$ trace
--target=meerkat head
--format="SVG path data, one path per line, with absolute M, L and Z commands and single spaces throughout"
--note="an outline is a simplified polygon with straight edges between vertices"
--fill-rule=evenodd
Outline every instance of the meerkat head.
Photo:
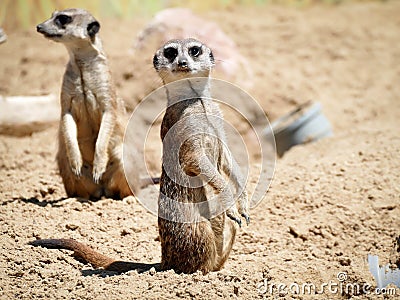
M 176 40 L 171 40 L 164 44 L 161 48 L 157 50 L 153 58 L 153 63 L 154 67 L 164 82 L 167 83 L 181 79 L 191 77 L 208 77 L 212 68 L 213 68 L 215 64 L 213 55 L 211 49 L 206 46 L 206 45 L 195 39 L 189 38 L 190 39 Z
M 99 22 L 88 12 L 82 9 L 68 9 L 60 11 L 55 11 L 50 18 L 42 23 L 37 25 L 37 31 L 42 34 L 47 38 L 57 42 L 68 43 L 72 43 L 85 40 L 89 41 L 93 41 L 100 28 Z

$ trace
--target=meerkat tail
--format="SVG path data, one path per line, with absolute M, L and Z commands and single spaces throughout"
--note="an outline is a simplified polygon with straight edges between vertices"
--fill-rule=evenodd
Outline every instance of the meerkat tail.
M 70 250 L 74 251 L 74 256 L 83 260 L 91 264 L 96 268 L 102 268 L 108 270 L 111 265 L 116 261 L 94 250 L 88 246 L 73 239 L 39 239 L 28 243 L 33 246 L 40 246 L 45 248 L 54 249 L 63 249 Z
M 160 177 L 150 177 L 146 178 L 141 178 L 140 181 L 141 188 L 144 188 L 150 185 L 157 184 L 161 183 L 160 182 Z

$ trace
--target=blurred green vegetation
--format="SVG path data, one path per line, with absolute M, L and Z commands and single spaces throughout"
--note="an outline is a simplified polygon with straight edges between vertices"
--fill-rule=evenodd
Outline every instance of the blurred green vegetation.
M 266 5 L 271 4 L 292 6 L 299 7 L 305 7 L 316 4 L 333 5 L 341 4 L 347 2 L 367 2 L 376 1 L 383 2 L 386 0 L 219 0 L 215 1 L 207 0 L 200 1 L 192 0 L 150 0 L 146 1 L 136 0 L 101 0 L 93 1 L 71 0 L 0 0 L 0 25 L 6 28 L 17 27 L 27 28 L 36 24 L 49 17 L 54 10 L 61 10 L 66 8 L 77 7 L 83 8 L 88 10 L 96 16 L 128 18 L 134 16 L 150 16 L 159 10 L 169 7 L 176 7 L 181 6 L 203 11 L 205 10 L 225 8 L 236 5 L 250 6 L 255 5 Z

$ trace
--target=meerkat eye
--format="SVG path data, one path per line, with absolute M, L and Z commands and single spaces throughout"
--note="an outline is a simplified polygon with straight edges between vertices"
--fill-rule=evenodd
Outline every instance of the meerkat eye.
M 169 48 L 165 48 L 163 53 L 166 58 L 171 62 L 176 58 L 178 54 L 178 50 L 177 49 L 172 47 L 167 47 Z
M 58 15 L 55 19 L 55 23 L 59 26 L 61 27 L 72 22 L 72 17 L 66 15 L 60 14 L 62 15 Z
M 193 57 L 197 57 L 202 54 L 202 50 L 201 47 L 197 46 L 192 46 L 194 47 L 189 48 L 188 53 L 189 51 L 189 54 Z

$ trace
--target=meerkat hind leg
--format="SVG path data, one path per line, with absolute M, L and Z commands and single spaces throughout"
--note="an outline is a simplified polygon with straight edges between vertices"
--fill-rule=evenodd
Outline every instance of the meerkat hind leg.
M 84 198 L 95 199 L 100 199 L 103 195 L 104 197 L 104 190 L 101 185 L 94 182 L 92 178 L 92 171 L 93 167 L 88 163 L 84 161 L 82 168 L 82 173 L 80 177 L 76 179 L 77 181 L 77 186 L 78 186 L 80 190 L 79 195 L 80 196 Z M 87 195 L 84 195 L 86 191 Z
M 214 222 L 215 226 L 212 226 L 215 234 L 215 239 L 218 256 L 218 261 L 217 259 L 216 264 L 214 267 L 214 271 L 217 271 L 221 269 L 225 263 L 230 253 L 235 239 L 236 233 L 236 229 L 233 222 L 230 218 L 226 218 L 223 214 L 211 221 L 212 225 Z M 221 226 L 221 221 L 218 217 L 223 218 L 222 219 L 223 226 Z
M 238 207 L 238 211 L 241 216 L 245 218 L 247 224 L 250 224 L 250 219 L 248 205 L 248 197 L 247 192 L 245 188 L 245 181 L 242 173 L 238 164 L 233 156 L 228 156 L 224 151 L 222 164 L 222 168 L 225 173 L 233 183 L 236 189 L 237 193 L 239 193 L 237 201 Z M 228 158 L 231 158 L 231 165 L 229 162 Z
M 99 199 L 102 195 L 102 191 L 100 187 L 92 181 L 91 174 L 86 174 L 85 166 L 84 164 L 83 171 L 79 179 L 68 166 L 68 168 L 60 168 L 60 174 L 63 180 L 64 186 L 68 197 L 80 197 L 89 199 L 90 198 Z

